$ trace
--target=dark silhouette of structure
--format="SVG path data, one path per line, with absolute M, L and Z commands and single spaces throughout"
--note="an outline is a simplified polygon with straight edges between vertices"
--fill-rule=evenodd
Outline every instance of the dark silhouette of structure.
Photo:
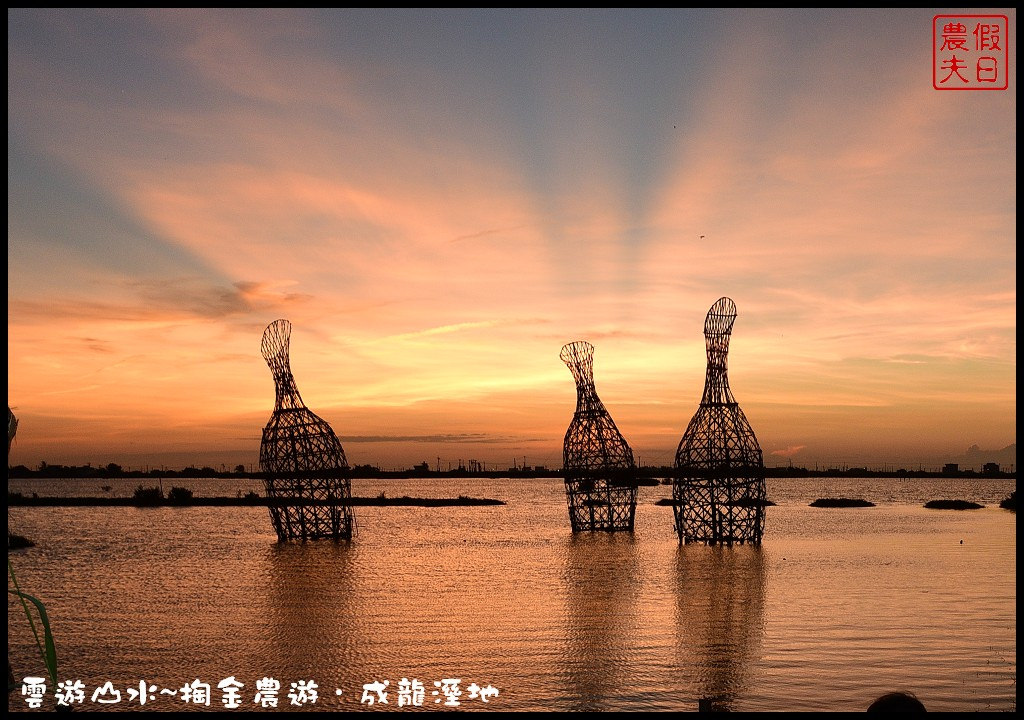
M 16 435 L 18 426 L 18 421 L 9 405 L 8 412 L 8 462 L 11 446 Z M 14 534 L 11 528 L 10 520 L 8 520 L 8 545 L 9 549 L 18 544 L 18 539 L 26 540 Z M 8 474 L 10 478 L 10 471 Z
M 8 429 L 8 455 L 9 457 L 10 448 L 17 431 L 18 421 L 10 407 L 8 409 L 9 414 Z
M 593 375 L 593 346 L 583 340 L 564 345 L 559 356 L 572 372 L 577 387 L 577 407 L 564 439 L 563 465 L 568 507 L 572 531 L 597 530 L 612 531 L 633 530 L 637 495 L 636 470 L 632 452 L 596 393 Z
M 752 428 L 732 394 L 728 383 L 727 362 L 730 336 L 736 316 L 736 306 L 730 298 L 722 297 L 709 309 L 704 328 L 707 350 L 707 370 L 703 397 L 682 438 L 676 453 L 673 489 L 673 503 L 676 529 L 681 542 L 702 542 L 710 544 L 761 543 L 764 528 L 766 491 L 762 452 Z
M 350 505 L 351 493 L 347 460 L 342 445 L 330 425 L 307 408 L 299 395 L 289 364 L 290 321 L 279 319 L 267 326 L 262 339 L 262 353 L 274 376 L 276 395 L 274 412 L 263 431 L 260 452 L 260 469 L 264 474 L 268 499 L 295 500 L 295 505 L 270 506 L 270 515 L 279 540 L 327 538 L 350 539 L 354 528 L 354 519 Z
M 917 714 L 927 712 L 925 705 L 911 692 L 892 692 L 881 696 L 871 703 L 867 709 L 868 713 L 888 714 L 892 715 Z

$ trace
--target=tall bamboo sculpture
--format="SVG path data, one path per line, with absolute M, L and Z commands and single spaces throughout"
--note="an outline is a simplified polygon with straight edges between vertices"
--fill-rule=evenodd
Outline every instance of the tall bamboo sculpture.
M 563 465 L 568 507 L 572 531 L 598 530 L 605 531 L 633 530 L 637 495 L 636 469 L 632 452 L 596 393 L 593 375 L 593 346 L 582 340 L 563 346 L 560 356 L 572 373 L 576 383 L 577 403 L 575 412 L 564 439 Z
M 260 450 L 260 470 L 264 474 L 267 494 L 270 504 L 270 516 L 279 540 L 328 538 L 350 539 L 354 529 L 348 464 L 342 445 L 330 425 L 306 407 L 297 389 L 289 364 L 290 322 L 281 318 L 268 325 L 262 339 L 262 353 L 273 374 L 276 391 L 275 409 L 263 432 Z
M 753 430 L 730 390 L 727 371 L 727 361 L 731 332 L 737 314 L 735 304 L 730 298 L 722 297 L 708 311 L 704 329 L 707 351 L 707 369 L 703 397 L 681 440 L 676 454 L 673 499 L 675 526 L 681 542 L 701 542 L 711 544 L 760 543 L 764 532 L 766 491 L 762 451 Z

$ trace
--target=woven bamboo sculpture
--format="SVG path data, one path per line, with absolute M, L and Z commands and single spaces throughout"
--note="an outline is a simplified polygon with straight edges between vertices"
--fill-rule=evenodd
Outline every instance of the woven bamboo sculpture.
M 350 540 L 355 526 L 350 504 L 351 494 L 347 460 L 341 443 L 329 424 L 307 408 L 300 396 L 290 369 L 289 354 L 291 323 L 280 318 L 267 326 L 262 338 L 262 353 L 273 374 L 276 391 L 275 409 L 263 432 L 260 450 L 260 469 L 264 475 L 268 500 L 293 501 L 270 504 L 270 516 L 279 540 L 329 538 Z
M 568 507 L 572 531 L 599 530 L 604 531 L 633 530 L 637 495 L 636 470 L 632 452 L 596 393 L 593 375 L 593 346 L 582 340 L 563 346 L 560 356 L 572 373 L 576 383 L 577 403 L 575 412 L 564 439 L 563 464 Z
M 701 542 L 711 544 L 760 543 L 764 532 L 766 491 L 762 451 L 753 430 L 730 390 L 727 369 L 729 343 L 737 308 L 730 298 L 722 297 L 708 311 L 704 329 L 707 351 L 707 369 L 703 397 L 681 440 L 676 454 L 673 499 L 675 526 L 681 542 Z

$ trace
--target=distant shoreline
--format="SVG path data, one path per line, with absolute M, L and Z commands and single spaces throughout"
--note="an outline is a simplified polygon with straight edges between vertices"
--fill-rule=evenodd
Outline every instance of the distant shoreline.
M 8 494 L 8 506 L 63 507 L 226 507 L 240 506 L 274 507 L 308 505 L 329 505 L 319 501 L 296 499 L 278 499 L 242 497 L 196 497 L 181 501 L 174 501 L 167 499 L 141 501 L 135 498 L 81 497 L 29 497 L 16 494 Z M 396 498 L 378 497 L 352 497 L 348 503 L 336 503 L 337 505 L 366 506 L 403 506 L 426 507 L 480 506 L 506 505 L 505 501 L 488 498 L 474 498 L 461 496 L 457 498 L 416 498 L 405 496 Z
M 36 471 L 21 465 L 8 468 L 8 479 L 67 479 L 71 480 L 171 478 L 176 479 L 265 479 L 261 472 L 230 471 L 218 471 L 210 467 L 189 467 L 182 470 L 151 469 L 147 470 L 126 470 L 114 464 L 102 467 L 47 465 Z M 863 468 L 830 468 L 821 470 L 798 467 L 765 467 L 765 478 L 808 478 L 812 477 L 835 478 L 930 478 L 1015 479 L 1016 471 L 985 472 L 972 470 L 955 471 L 889 470 L 876 471 Z M 365 479 L 498 478 L 563 478 L 561 469 L 536 468 L 509 468 L 491 471 L 471 471 L 463 469 L 436 471 L 420 468 L 389 471 L 366 465 L 360 465 L 349 469 L 347 476 L 352 479 Z M 656 478 L 670 478 L 675 474 L 672 467 L 639 467 L 638 474 L 642 484 L 655 484 L 642 481 Z

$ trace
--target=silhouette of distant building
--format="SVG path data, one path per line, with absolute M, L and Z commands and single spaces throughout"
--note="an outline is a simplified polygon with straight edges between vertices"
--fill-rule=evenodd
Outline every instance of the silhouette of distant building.
M 959 472 L 959 467 L 957 463 L 948 463 L 943 465 L 943 473 L 955 473 Z

